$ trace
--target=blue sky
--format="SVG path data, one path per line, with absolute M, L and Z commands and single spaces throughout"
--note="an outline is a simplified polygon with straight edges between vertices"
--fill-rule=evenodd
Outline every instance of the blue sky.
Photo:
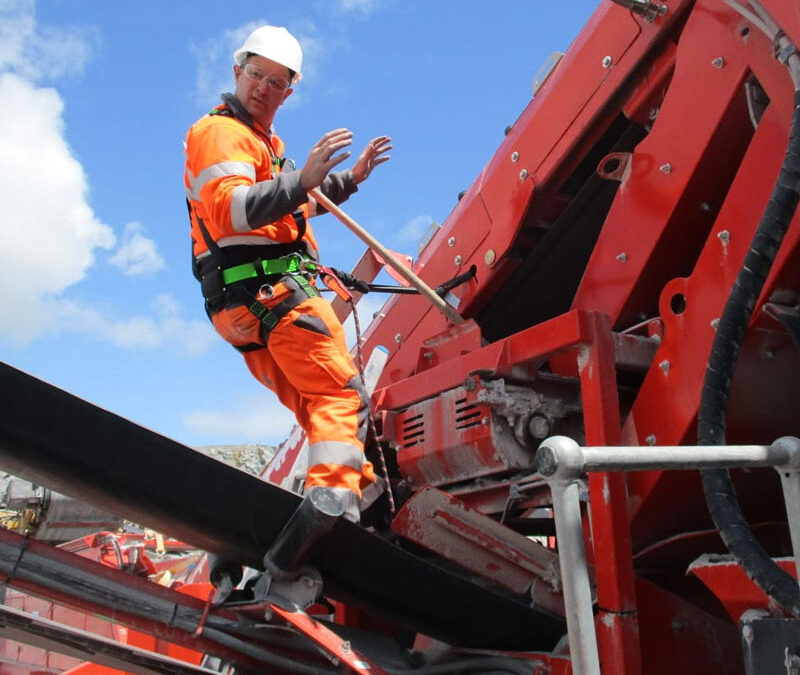
M 287 26 L 304 47 L 304 78 L 276 117 L 276 128 L 299 165 L 324 131 L 343 126 L 355 132 L 354 155 L 373 135 L 388 134 L 393 140 L 392 160 L 380 168 L 343 207 L 386 246 L 411 255 L 430 222 L 442 222 L 502 141 L 504 128 L 515 120 L 530 100 L 533 77 L 552 52 L 565 51 L 601 0 L 307 0 L 253 3 L 69 0 L 0 0 L 0 237 L 4 260 L 0 275 L 0 360 L 185 444 L 278 443 L 291 431 L 292 417 L 249 375 L 239 355 L 215 335 L 203 312 L 199 289 L 190 272 L 188 228 L 182 185 L 183 139 L 187 128 L 231 88 L 232 53 L 252 28 L 264 23 Z M 350 270 L 364 245 L 328 214 L 313 221 L 326 264 Z M 382 296 L 368 296 L 360 313 L 363 325 L 382 302 Z

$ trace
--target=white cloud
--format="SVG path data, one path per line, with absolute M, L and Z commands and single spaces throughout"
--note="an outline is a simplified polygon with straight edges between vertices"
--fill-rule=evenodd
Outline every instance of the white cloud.
M 168 348 L 191 355 L 203 352 L 216 337 L 207 322 L 183 319 L 178 305 L 166 295 L 155 299 L 151 316 L 114 317 L 115 307 L 103 308 L 71 300 L 65 294 L 69 288 L 85 279 L 94 264 L 97 249 L 112 249 L 117 243 L 112 229 L 97 218 L 88 201 L 89 186 L 85 172 L 66 142 L 62 99 L 56 90 L 35 85 L 40 76 L 57 77 L 80 73 L 92 50 L 82 31 L 36 26 L 33 0 L 0 0 L 0 101 L 0 144 L 3 160 L 0 164 L 0 182 L 4 189 L 0 205 L 0 245 L 5 255 L 0 271 L 0 315 L 0 340 L 23 347 L 40 337 L 68 333 L 84 335 L 125 348 L 137 349 Z M 110 260 L 127 274 L 144 274 L 164 265 L 152 241 L 143 235 L 141 226 L 132 222 L 125 229 L 122 245 Z
M 234 29 L 225 30 L 220 34 L 192 45 L 191 50 L 197 59 L 198 64 L 195 88 L 195 100 L 205 109 L 219 103 L 219 97 L 221 93 L 230 91 L 234 88 L 233 75 L 233 52 L 242 45 L 248 34 L 264 22 L 260 21 L 253 21 Z
M 339 6 L 344 12 L 355 11 L 364 14 L 368 14 L 378 7 L 380 0 L 339 0 Z
M 193 356 L 201 354 L 219 339 L 208 321 L 188 320 L 182 317 L 180 304 L 171 295 L 163 294 L 156 297 L 152 305 L 153 316 L 134 316 L 121 319 L 109 318 L 111 311 L 102 311 L 95 307 L 69 300 L 53 301 L 47 311 L 52 320 L 50 334 L 65 333 L 80 334 L 127 349 L 150 349 L 163 348 L 182 355 Z
M 56 90 L 37 87 L 13 73 L 2 73 L 0 77 L 0 138 L 3 160 L 0 164 L 0 182 L 3 186 L 3 197 L 0 201 L 0 244 L 4 253 L 4 262 L 0 269 L 0 288 L 15 290 L 0 294 L 0 336 L 19 344 L 27 344 L 43 331 L 47 322 L 46 302 L 83 279 L 94 262 L 95 248 L 108 249 L 114 245 L 115 238 L 111 228 L 99 221 L 87 201 L 88 185 L 83 168 L 73 155 L 64 138 L 63 103 Z
M 127 276 L 132 276 L 152 274 L 163 268 L 165 264 L 157 249 L 156 242 L 144 235 L 144 228 L 140 223 L 132 222 L 126 225 L 121 244 L 115 253 L 109 258 L 109 262 Z
M 416 255 L 418 246 L 422 237 L 426 234 L 434 220 L 430 215 L 419 215 L 410 220 L 398 230 L 395 236 L 395 240 L 400 244 L 413 244 L 414 248 L 414 254 Z
M 81 74 L 91 55 L 96 35 L 89 29 L 81 27 L 37 27 L 34 14 L 35 0 L 0 0 L 0 71 L 12 70 L 26 80 L 33 81 L 44 79 L 53 80 L 60 77 Z
M 273 394 L 264 388 L 263 392 L 245 397 L 228 397 L 226 407 L 202 409 L 189 413 L 182 418 L 182 423 L 188 431 L 229 442 L 233 439 L 251 442 L 278 444 L 286 438 L 295 424 L 294 415 L 279 402 Z

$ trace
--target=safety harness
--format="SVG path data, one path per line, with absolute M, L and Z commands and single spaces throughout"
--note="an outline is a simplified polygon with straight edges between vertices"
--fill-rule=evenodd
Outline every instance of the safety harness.
M 284 316 L 307 299 L 318 296 L 319 292 L 310 280 L 318 269 L 317 263 L 310 255 L 304 242 L 258 246 L 247 245 L 227 247 L 223 250 L 212 238 L 201 218 L 195 214 L 198 227 L 208 248 L 209 255 L 198 261 L 193 257 L 193 273 L 200 282 L 206 310 L 209 318 L 221 310 L 243 305 L 259 320 L 264 344 L 254 343 L 233 346 L 240 352 L 248 352 L 264 348 L 270 333 Z M 270 309 L 264 306 L 260 300 L 274 296 L 274 286 L 281 282 L 289 292 L 288 297 Z M 258 257 L 258 253 L 268 253 L 272 257 L 265 259 Z M 242 257 L 250 257 L 249 261 L 236 264 Z M 186 202 L 191 212 L 191 204 Z

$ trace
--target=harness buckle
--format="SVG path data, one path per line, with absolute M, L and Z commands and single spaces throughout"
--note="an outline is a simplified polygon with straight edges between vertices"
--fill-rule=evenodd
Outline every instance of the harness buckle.
M 304 259 L 302 255 L 298 252 L 293 252 L 280 259 L 287 261 L 287 266 L 286 273 L 293 273 L 301 271 L 301 267 Z
M 318 272 L 319 268 L 318 264 L 312 259 L 300 252 L 293 252 L 282 258 L 288 261 L 288 268 L 287 273 L 298 273 L 309 274 L 313 276 Z

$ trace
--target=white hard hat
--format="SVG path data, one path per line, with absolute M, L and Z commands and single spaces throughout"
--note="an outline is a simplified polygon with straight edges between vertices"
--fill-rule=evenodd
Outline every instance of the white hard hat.
M 234 52 L 234 60 L 239 66 L 243 65 L 249 53 L 258 55 L 280 64 L 295 72 L 294 82 L 301 80 L 302 56 L 302 49 L 296 38 L 284 27 L 265 25 L 253 31 L 247 38 L 242 46 Z

